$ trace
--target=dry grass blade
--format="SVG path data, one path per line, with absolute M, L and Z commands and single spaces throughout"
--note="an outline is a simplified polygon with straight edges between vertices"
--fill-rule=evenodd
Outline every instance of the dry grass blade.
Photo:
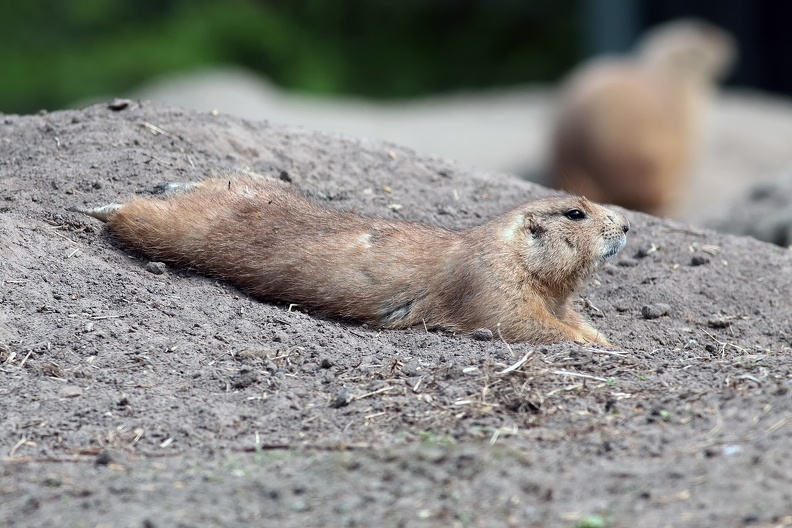
M 497 325 L 497 331 L 498 335 L 507 348 L 511 356 L 511 357 L 515 357 L 514 351 L 513 350 L 509 343 L 503 338 L 501 331 L 501 325 L 499 322 Z
M 525 354 L 522 358 L 513 364 L 499 372 L 499 374 L 506 374 L 513 371 L 517 369 L 524 364 L 533 353 L 533 349 Z
M 394 389 L 394 387 L 386 386 L 374 391 L 350 397 L 350 400 L 354 401 L 355 400 L 359 400 L 379 394 L 383 393 L 388 392 Z
M 23 436 L 12 448 L 9 453 L 9 454 L 8 458 L 13 458 L 18 449 L 27 443 L 27 439 Z
M 144 127 L 151 131 L 153 134 L 157 135 L 159 134 L 174 140 L 177 141 L 181 140 L 181 138 L 175 135 L 170 133 L 159 127 L 148 122 L 143 121 L 138 124 Z
M 599 377 L 586 374 L 579 373 L 562 370 L 554 370 L 553 373 L 559 375 L 577 377 L 585 379 L 589 379 L 597 381 L 605 382 L 609 381 L 605 378 Z
M 589 347 L 582 347 L 581 349 L 587 352 L 607 355 L 620 356 L 627 356 L 631 354 L 627 351 L 617 350 L 605 350 L 597 348 Z

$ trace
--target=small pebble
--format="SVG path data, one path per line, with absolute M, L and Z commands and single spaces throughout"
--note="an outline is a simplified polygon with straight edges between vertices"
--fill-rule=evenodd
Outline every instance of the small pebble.
M 115 99 L 110 103 L 108 104 L 108 108 L 113 111 L 120 111 L 128 108 L 132 101 L 128 99 Z
M 166 269 L 166 265 L 161 262 L 150 262 L 145 266 L 145 270 L 156 275 L 161 275 L 165 273 Z
M 731 457 L 740 454 L 742 451 L 742 447 L 739 445 L 727 445 L 723 447 L 723 455 L 726 457 Z
M 230 386 L 235 389 L 243 389 L 258 382 L 259 378 L 256 372 L 249 369 L 244 368 L 239 370 L 237 374 L 230 377 Z
M 493 333 L 490 329 L 486 328 L 481 328 L 474 330 L 471 336 L 474 340 L 481 341 L 491 341 L 493 338 Z
M 720 318 L 714 318 L 707 321 L 708 327 L 715 329 L 721 329 L 729 327 L 732 323 L 728 320 Z
M 409 377 L 416 377 L 420 375 L 421 371 L 420 365 L 417 361 L 413 360 L 404 364 L 400 369 L 403 374 Z
M 288 336 L 285 332 L 281 331 L 275 331 L 273 337 L 272 336 L 272 341 L 278 343 L 285 343 L 289 341 L 289 337 Z
M 702 256 L 696 255 L 691 258 L 690 266 L 698 266 L 705 265 L 710 263 L 710 259 Z
M 649 319 L 656 319 L 664 315 L 669 315 L 671 308 L 668 304 L 660 303 L 654 303 L 652 304 L 644 305 L 641 309 L 641 313 L 644 318 Z
M 337 393 L 334 400 L 331 404 L 331 407 L 336 408 L 344 407 L 350 403 L 351 399 L 351 394 L 349 388 L 341 388 Z
M 652 244 L 641 246 L 636 252 L 634 256 L 636 258 L 644 258 L 651 254 L 655 252 L 659 249 L 656 245 L 652 243 Z
M 96 458 L 94 462 L 95 465 L 106 465 L 110 464 L 113 460 L 112 455 L 108 451 L 104 451 L 99 454 Z

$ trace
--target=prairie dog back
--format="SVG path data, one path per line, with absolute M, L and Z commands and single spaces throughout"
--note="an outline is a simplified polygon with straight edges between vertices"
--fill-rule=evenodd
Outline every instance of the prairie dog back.
M 405 242 L 413 247 L 449 247 L 453 240 L 452 233 L 438 228 L 427 229 L 419 224 L 411 224 L 408 231 L 386 220 L 370 219 L 364 226 L 356 215 L 318 205 L 274 181 L 243 180 L 227 182 L 210 180 L 189 193 L 176 195 L 166 200 L 139 199 L 126 204 L 107 223 L 121 241 L 154 257 L 227 279 L 256 296 L 303 304 L 325 313 L 377 323 L 369 317 L 379 309 L 379 300 L 401 290 L 406 290 L 414 280 L 425 281 L 437 272 L 435 262 L 413 255 L 407 260 L 402 255 Z M 353 268 L 343 262 L 356 262 Z

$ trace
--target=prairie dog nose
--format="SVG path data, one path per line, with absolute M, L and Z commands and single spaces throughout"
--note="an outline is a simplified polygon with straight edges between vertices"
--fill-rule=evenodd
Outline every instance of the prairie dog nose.
M 621 214 L 611 210 L 609 210 L 611 214 L 608 214 L 608 219 L 617 224 L 620 224 L 623 232 L 626 233 L 630 230 L 630 225 L 628 220 Z

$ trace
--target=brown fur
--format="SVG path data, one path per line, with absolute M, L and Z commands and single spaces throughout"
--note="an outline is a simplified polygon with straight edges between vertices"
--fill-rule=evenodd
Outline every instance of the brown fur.
M 698 118 L 717 78 L 725 72 L 733 54 L 733 44 L 729 36 L 714 26 L 700 21 L 685 20 L 671 23 L 653 30 L 643 40 L 636 57 L 617 59 L 601 59 L 585 65 L 572 75 L 565 88 L 553 137 L 551 152 L 552 175 L 555 186 L 599 202 L 610 203 L 655 214 L 668 213 L 676 201 L 683 177 L 691 161 L 698 133 Z
M 111 206 L 110 214 L 82 211 L 104 219 L 122 242 L 150 256 L 221 277 L 260 298 L 295 303 L 321 314 L 364 322 L 378 327 L 403 328 L 419 325 L 466 333 L 483 327 L 511 342 L 547 343 L 565 341 L 608 343 L 598 332 L 583 322 L 571 305 L 570 296 L 601 262 L 623 247 L 628 224 L 622 215 L 578 197 L 556 197 L 532 201 L 484 224 L 461 232 L 426 225 L 366 217 L 321 206 L 269 179 L 236 180 L 210 180 L 197 185 L 191 192 L 164 199 L 146 198 Z M 576 208 L 588 215 L 584 220 L 574 221 L 563 214 Z

